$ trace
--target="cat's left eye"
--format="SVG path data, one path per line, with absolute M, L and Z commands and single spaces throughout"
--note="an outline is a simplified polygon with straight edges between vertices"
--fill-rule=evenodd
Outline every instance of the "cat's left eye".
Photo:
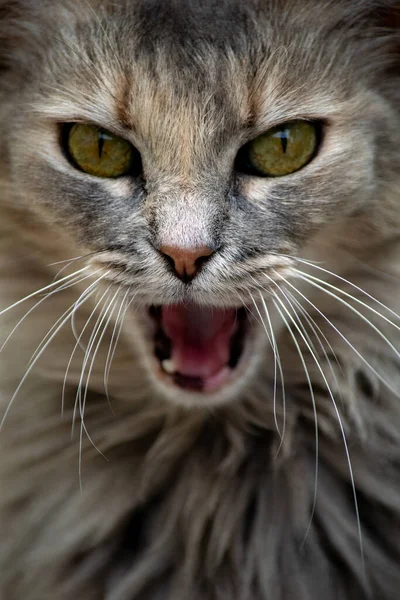
M 130 174 L 136 176 L 141 173 L 142 167 L 140 153 L 128 141 L 94 125 L 76 123 L 68 126 L 65 135 L 65 148 L 68 156 L 74 166 L 86 173 L 95 176 L 105 178 L 115 178 Z
M 320 125 L 314 122 L 302 120 L 297 120 L 280 125 L 259 136 L 240 149 L 237 159 L 236 164 L 239 171 L 262 177 L 279 177 L 291 174 L 303 168 L 313 159 L 318 149 L 320 134 Z

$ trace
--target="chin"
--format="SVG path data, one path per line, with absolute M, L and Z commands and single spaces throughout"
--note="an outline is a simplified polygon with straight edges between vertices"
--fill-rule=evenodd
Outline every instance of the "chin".
M 145 339 L 146 352 L 144 358 L 145 367 L 157 394 L 167 401 L 186 408 L 195 407 L 212 408 L 238 401 L 244 397 L 244 391 L 248 392 L 261 369 L 267 352 L 268 339 L 263 328 L 247 307 L 227 307 L 203 306 L 195 303 L 183 304 L 155 305 L 140 309 L 139 314 L 140 328 Z

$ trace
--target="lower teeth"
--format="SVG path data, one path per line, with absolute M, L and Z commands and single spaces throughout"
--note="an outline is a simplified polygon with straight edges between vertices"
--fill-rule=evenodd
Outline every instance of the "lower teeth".
M 166 372 L 166 373 L 170 375 L 174 375 L 177 371 L 174 361 L 171 359 L 166 359 L 161 362 L 162 369 Z

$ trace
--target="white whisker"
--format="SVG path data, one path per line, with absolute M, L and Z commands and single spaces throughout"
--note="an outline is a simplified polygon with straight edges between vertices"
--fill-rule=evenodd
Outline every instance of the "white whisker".
M 60 276 L 62 272 L 66 270 L 75 260 L 73 259 L 71 260 L 57 272 L 53 278 L 53 282 L 57 280 Z M 49 264 L 48 266 L 50 266 Z
M 64 405 L 66 384 L 69 371 L 73 358 L 83 336 L 92 318 L 96 311 L 99 304 L 110 288 L 108 287 L 100 300 L 93 309 L 79 335 L 76 340 L 76 343 L 73 349 L 66 369 L 63 383 L 62 396 L 62 405 L 61 414 L 65 413 L 64 412 Z M 75 302 L 71 318 L 76 311 L 76 304 Z M 91 289 L 90 295 L 94 294 L 95 290 Z M 74 410 L 73 423 L 75 419 L 75 412 Z M 97 284 L 98 280 L 94 283 Z M 93 288 L 94 284 L 90 287 Z M 86 348 L 83 350 L 86 351 Z
M 380 374 L 365 358 L 357 349 L 347 338 L 329 319 L 320 309 L 299 290 L 294 286 L 292 286 L 295 291 L 324 319 L 352 350 L 368 368 L 385 386 L 388 389 L 397 397 L 400 397 L 400 392 L 391 386 Z
M 286 290 L 286 294 L 290 297 L 292 301 L 301 313 L 306 321 L 317 341 L 327 363 L 340 398 L 343 405 L 343 401 L 338 380 L 330 358 L 322 341 L 320 335 L 321 335 L 334 357 L 338 367 L 343 375 L 343 369 L 331 345 L 324 334 L 321 329 L 301 304 L 294 296 L 292 293 Z
M 77 389 L 72 419 L 71 437 L 73 438 L 78 402 L 81 410 L 81 392 L 88 355 L 91 350 L 91 343 L 93 339 L 93 335 L 96 330 L 97 326 L 100 321 L 104 308 L 104 306 L 97 319 L 92 332 L 89 339 L 88 345 L 84 351 L 85 353 L 81 369 L 81 373 Z M 83 334 L 91 320 L 95 314 L 99 306 L 111 288 L 111 283 L 101 296 L 99 300 L 97 300 L 94 307 L 85 324 L 81 333 Z M 79 344 L 78 340 L 76 344 Z M 76 348 L 75 345 L 74 352 Z
M 276 286 L 284 298 L 291 309 L 296 320 L 298 324 L 301 328 L 303 332 L 306 337 L 308 342 L 316 355 L 319 354 L 304 324 L 301 320 L 298 313 L 293 301 L 290 299 L 289 294 L 286 290 L 282 289 L 279 285 L 266 275 Z
M 88 373 L 86 377 L 86 383 L 83 398 L 82 395 L 82 386 L 87 364 L 88 364 L 90 358 L 90 354 L 94 345 L 108 311 L 112 303 L 113 302 L 108 303 L 108 297 L 95 324 L 89 340 L 88 346 L 86 350 L 81 370 L 81 374 L 78 388 L 76 396 L 72 429 L 72 436 L 74 427 L 77 403 L 79 400 L 79 411 L 81 419 L 81 424 L 79 438 L 79 455 L 78 468 L 80 488 L 82 492 L 82 460 L 83 438 L 83 433 L 85 433 L 89 441 L 99 454 L 107 460 L 105 456 L 93 441 L 84 422 L 84 414 L 86 403 L 89 379 L 98 348 L 97 346 L 93 356 L 93 359 Z M 96 308 L 111 287 L 110 285 L 96 304 Z
M 110 322 L 115 309 L 116 301 L 117 296 L 120 290 L 118 289 L 113 296 L 109 302 L 108 305 L 104 311 L 102 318 L 99 324 L 95 335 L 93 339 L 93 346 L 98 335 L 97 346 L 95 347 L 86 377 L 86 381 L 82 407 L 82 419 L 85 408 L 89 385 L 90 377 L 93 369 L 94 363 L 102 341 L 106 332 Z M 102 326 L 103 328 L 102 334 L 98 336 Z M 104 327 L 103 324 L 106 318 L 107 318 Z M 108 317 L 107 316 L 109 311 Z
M 104 380 L 103 378 L 105 392 L 107 399 L 109 405 L 112 412 L 113 412 L 110 399 L 108 385 L 109 375 L 111 368 L 112 363 L 115 353 L 119 338 L 122 328 L 123 320 L 125 316 L 126 311 L 130 303 L 128 303 L 123 313 L 124 308 L 130 289 L 129 287 L 121 301 L 120 305 L 115 322 L 111 338 L 108 352 L 105 365 L 104 372 Z M 121 321 L 120 328 L 119 325 L 119 321 L 122 314 L 123 316 Z M 118 335 L 117 334 L 118 326 L 119 328 Z M 115 340 L 115 346 L 113 345 Z
M 252 300 L 260 319 L 262 325 L 265 331 L 274 355 L 274 380 L 273 403 L 274 416 L 275 426 L 280 437 L 280 443 L 276 453 L 276 457 L 278 455 L 282 447 L 284 439 L 284 435 L 286 428 L 286 402 L 285 381 L 281 362 L 280 355 L 268 309 L 265 301 L 262 296 L 261 299 L 268 322 L 269 332 L 266 328 L 264 321 L 252 294 L 250 294 Z M 276 406 L 277 390 L 277 366 L 278 368 L 281 382 L 282 398 L 282 409 L 283 413 L 282 432 L 280 430 L 277 420 Z M 252 277 L 251 277 L 258 287 L 259 287 L 257 281 Z
M 31 361 L 25 373 L 17 387 L 13 395 L 8 404 L 4 414 L 0 423 L 0 432 L 4 425 L 5 421 L 14 402 L 19 392 L 30 373 L 41 356 L 48 346 L 64 325 L 68 321 L 70 317 L 70 312 L 62 321 L 57 328 L 44 345 L 33 361 Z M 87 299 L 87 295 L 81 302 L 82 305 Z
M 303 316 L 315 337 L 319 345 L 330 370 L 341 400 L 340 387 L 338 383 L 337 377 L 331 361 L 328 355 L 325 347 L 321 340 L 320 336 L 322 337 L 333 356 L 341 373 L 343 374 L 343 369 L 333 348 L 329 341 L 322 330 L 294 295 L 294 294 L 285 289 L 279 288 L 282 294 L 284 294 L 290 304 L 293 302 Z M 276 273 L 283 281 L 287 285 L 295 289 L 297 289 L 291 283 L 278 273 Z M 290 303 L 289 297 L 291 301 Z
M 271 336 L 273 344 L 274 360 L 274 411 L 275 413 L 276 393 L 276 374 L 276 366 L 277 364 L 281 380 L 282 398 L 282 408 L 283 414 L 282 433 L 281 442 L 277 450 L 276 456 L 278 455 L 281 449 L 284 439 L 286 428 L 286 396 L 284 378 L 281 360 L 280 355 L 269 312 L 267 305 L 264 298 L 260 295 L 262 304 L 266 315 Z
M 400 358 L 400 353 L 385 335 L 364 315 L 354 307 L 350 304 L 332 292 L 326 289 L 321 285 L 317 283 L 313 277 L 310 280 L 308 275 L 299 275 L 300 278 L 328 295 L 344 305 L 348 308 L 358 316 L 365 322 L 385 341 L 387 345 L 391 348 L 398 358 Z
M 331 353 L 335 360 L 340 371 L 343 373 L 343 370 L 338 358 L 331 344 L 319 325 L 316 322 L 310 315 L 308 311 L 304 307 L 295 297 L 292 293 L 287 290 L 285 291 L 291 298 L 305 318 L 309 324 L 310 327 L 319 341 L 322 350 L 326 352 L 324 347 L 320 340 L 319 335 L 314 331 L 317 330 L 326 344 Z M 274 273 L 279 276 L 284 283 L 289 286 L 296 291 L 298 291 L 296 287 L 287 279 L 283 277 L 280 273 L 276 272 Z
M 276 429 L 280 439 L 280 443 L 279 450 L 283 442 L 283 434 L 280 429 L 277 417 L 276 404 L 277 388 L 276 384 L 277 372 L 276 368 L 277 362 L 277 355 L 275 351 L 274 342 L 271 336 L 271 332 L 269 332 L 265 324 L 260 311 L 254 298 L 250 292 L 251 298 L 258 314 L 262 325 L 264 329 L 274 355 L 274 387 L 273 404 L 274 420 Z M 268 311 L 265 313 L 269 316 Z
M 98 253 L 97 251 L 94 251 L 89 253 L 75 257 L 66 259 L 64 260 L 58 261 L 51 263 L 50 263 L 46 266 L 56 266 L 62 264 L 68 263 L 68 265 L 72 263 L 83 259 Z
M 41 304 L 55 294 L 65 290 L 77 284 L 82 282 L 90 276 L 82 277 L 78 275 L 77 279 L 71 282 L 71 281 L 48 293 L 42 298 L 32 307 L 31 307 L 17 323 L 7 337 L 3 343 L 0 348 L 0 353 L 2 352 L 10 339 L 18 328 L 33 311 Z
M 302 338 L 312 357 L 323 379 L 333 405 L 338 421 L 341 432 L 347 460 L 354 500 L 359 540 L 362 565 L 364 576 L 366 576 L 364 555 L 363 542 L 357 495 L 353 470 L 345 432 L 341 417 L 338 409 L 337 404 L 324 372 L 317 358 L 297 324 L 284 304 L 277 294 L 273 293 L 276 300 L 289 317 Z M 274 300 L 274 303 L 278 311 L 286 323 L 287 322 L 282 312 Z
M 357 285 L 341 276 L 318 265 L 309 262 L 303 259 L 292 257 L 295 260 L 311 266 L 324 272 L 342 281 L 360 292 L 367 297 L 375 302 L 394 316 L 398 319 L 400 319 L 400 315 L 399 315 L 394 311 L 365 290 Z M 364 305 L 365 307 L 374 312 L 382 318 L 386 320 L 395 327 L 400 328 L 388 319 L 383 315 L 368 305 Z M 343 290 L 339 288 L 334 288 L 339 291 L 345 295 L 348 295 L 356 301 L 362 303 L 360 300 L 352 296 Z M 299 270 L 292 267 L 293 271 L 297 271 L 302 274 L 306 274 L 311 277 L 314 277 L 309 274 Z M 335 287 L 334 285 L 324 281 L 324 283 L 330 286 Z M 319 279 L 319 281 L 323 281 Z
M 49 289 L 50 289 L 64 281 L 68 280 L 76 276 L 89 268 L 90 267 L 86 266 L 79 270 L 62 278 L 62 279 L 58 281 L 54 281 L 50 284 L 30 294 L 19 300 L 13 304 L 4 309 L 0 311 L 0 316 L 1 316 L 24 302 L 44 292 Z
M 107 457 L 105 456 L 93 441 L 84 422 L 84 416 L 88 392 L 90 379 L 96 357 L 103 339 L 106 332 L 114 311 L 116 298 L 120 290 L 118 288 L 108 304 L 102 312 L 102 318 L 94 334 L 90 350 L 88 350 L 88 358 L 98 336 L 97 343 L 92 355 L 92 358 L 87 372 L 85 388 L 83 396 L 83 400 L 80 407 L 81 421 L 79 448 L 79 477 L 80 487 L 82 491 L 82 455 L 83 431 L 85 433 L 93 447 L 98 451 L 100 455 L 108 461 Z M 103 327 L 103 323 L 107 317 L 107 319 Z M 103 330 L 99 336 L 97 335 L 101 332 L 102 326 Z M 107 316 L 108 311 L 111 313 Z M 86 365 L 82 368 L 85 369 Z
M 45 336 L 31 357 L 28 363 L 29 364 L 35 359 L 36 355 L 40 350 L 42 346 L 46 341 L 48 337 L 61 321 L 65 315 L 71 311 L 71 318 L 77 308 L 77 301 L 75 301 L 59 318 L 51 328 Z M 78 302 L 82 298 L 94 288 L 99 282 L 101 280 L 105 277 L 107 272 L 100 277 L 85 290 L 78 299 Z M 100 270 L 84 278 L 82 281 L 89 278 L 92 278 L 93 275 L 100 271 Z
M 297 339 L 287 321 L 284 315 L 274 300 L 273 299 L 274 304 L 280 315 L 293 341 L 302 364 L 309 388 L 313 408 L 315 432 L 315 476 L 313 501 L 309 523 L 301 546 L 303 547 L 311 529 L 312 523 L 316 508 L 318 488 L 319 458 L 319 440 L 318 417 L 315 395 L 307 365 L 302 351 Z M 279 301 L 288 315 L 293 320 L 289 312 L 274 292 L 274 295 Z

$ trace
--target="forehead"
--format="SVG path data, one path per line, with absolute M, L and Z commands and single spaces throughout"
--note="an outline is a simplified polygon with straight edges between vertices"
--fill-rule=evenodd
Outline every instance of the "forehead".
M 207 146 L 215 152 L 219 145 L 226 147 L 228 138 L 243 135 L 253 127 L 252 134 L 258 133 L 282 119 L 319 116 L 318 110 L 325 116 L 334 105 L 332 98 L 340 95 L 340 85 L 334 75 L 334 67 L 341 76 L 340 82 L 345 81 L 342 59 L 348 55 L 343 43 L 338 45 L 338 33 L 327 35 L 333 24 L 340 22 L 341 12 L 327 10 L 333 3 L 314 0 L 302 0 L 301 9 L 298 0 L 240 0 L 143 0 L 99 1 L 89 8 L 86 0 L 71 0 L 74 20 L 69 19 L 66 11 L 55 22 L 58 38 L 62 36 L 55 58 L 51 57 L 50 72 L 58 81 L 54 88 L 61 95 L 67 80 L 69 98 L 81 111 L 80 118 L 97 116 L 100 125 L 106 126 L 111 118 L 144 139 L 154 154 L 168 152 L 171 161 L 180 156 L 180 144 L 202 159 Z

